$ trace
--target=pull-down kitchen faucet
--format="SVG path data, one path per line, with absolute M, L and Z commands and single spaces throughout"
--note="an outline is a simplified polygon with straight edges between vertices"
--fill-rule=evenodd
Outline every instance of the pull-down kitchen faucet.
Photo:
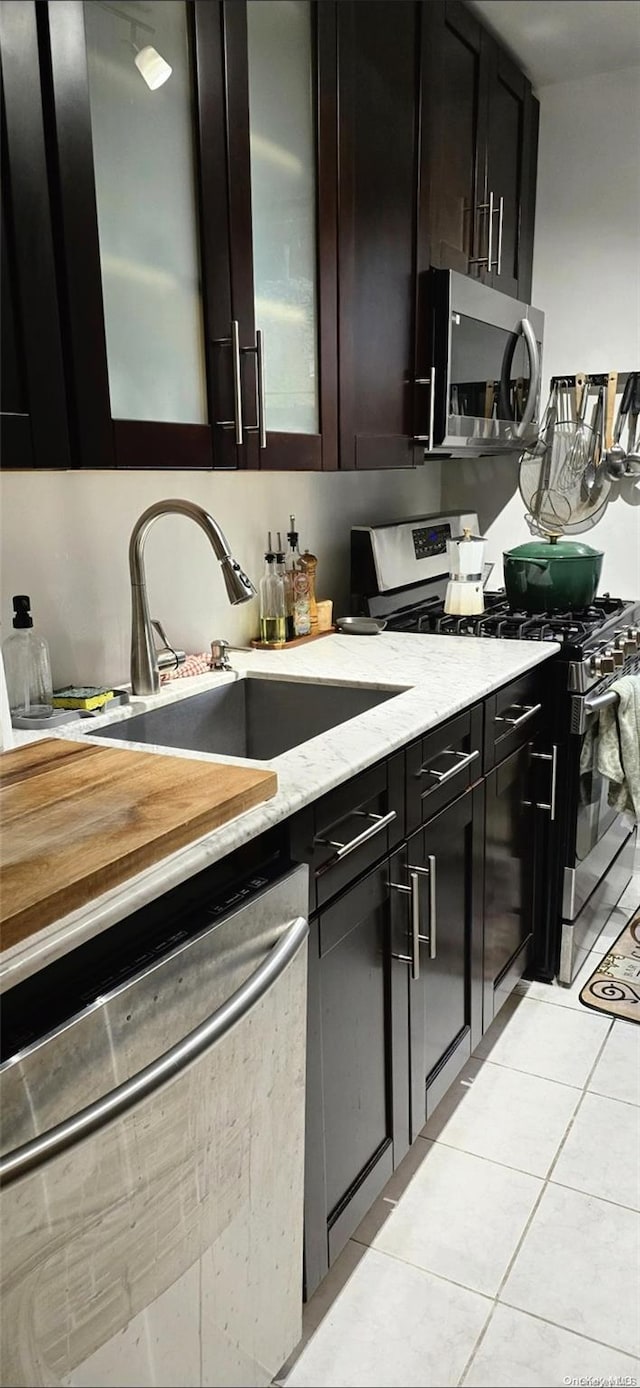
M 234 605 L 247 601 L 257 593 L 254 585 L 231 554 L 223 533 L 216 521 L 201 507 L 186 500 L 169 499 L 155 503 L 142 513 L 132 532 L 129 547 L 129 560 L 132 600 L 131 679 L 133 693 L 146 695 L 157 693 L 160 687 L 158 656 L 153 636 L 147 600 L 143 553 L 145 540 L 151 525 L 158 516 L 169 514 L 180 514 L 191 518 L 204 530 L 220 563 L 229 601 Z

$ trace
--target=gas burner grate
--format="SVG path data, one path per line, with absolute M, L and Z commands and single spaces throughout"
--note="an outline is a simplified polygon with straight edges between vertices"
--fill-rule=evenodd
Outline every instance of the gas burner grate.
M 442 601 L 432 601 L 425 605 L 396 615 L 389 624 L 390 628 L 425 633 L 463 635 L 480 637 L 559 642 L 567 652 L 571 649 L 577 656 L 594 635 L 615 617 L 624 613 L 628 605 L 620 600 L 608 597 L 596 598 L 591 606 L 582 610 L 535 614 L 511 608 L 503 591 L 485 594 L 485 611 L 480 615 L 463 615 L 445 614 Z

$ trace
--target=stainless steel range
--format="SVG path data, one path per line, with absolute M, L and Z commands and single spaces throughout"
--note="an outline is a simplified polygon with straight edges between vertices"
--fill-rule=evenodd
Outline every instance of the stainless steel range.
M 485 612 L 477 616 L 449 616 L 443 611 L 447 578 L 447 539 L 461 535 L 465 526 L 478 533 L 476 514 L 456 512 L 422 517 L 382 526 L 353 528 L 351 539 L 351 585 L 353 612 L 386 618 L 388 630 L 493 638 L 558 642 L 561 648 L 547 664 L 556 792 L 555 813 L 548 838 L 544 917 L 537 924 L 534 970 L 538 978 L 570 985 L 630 879 L 633 868 L 636 827 L 608 805 L 608 782 L 598 774 L 594 722 L 599 710 L 616 699 L 609 687 L 618 676 L 640 670 L 640 602 L 602 596 L 584 611 L 533 615 L 511 609 L 503 591 L 485 592 Z

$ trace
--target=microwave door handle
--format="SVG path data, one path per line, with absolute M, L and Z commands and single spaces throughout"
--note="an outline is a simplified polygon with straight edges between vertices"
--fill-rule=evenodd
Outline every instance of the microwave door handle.
M 540 354 L 534 330 L 529 320 L 525 318 L 520 325 L 529 357 L 530 369 L 530 376 L 529 387 L 526 404 L 520 421 L 515 431 L 515 435 L 518 439 L 525 434 L 534 417 L 539 393 L 541 376 L 541 367 Z

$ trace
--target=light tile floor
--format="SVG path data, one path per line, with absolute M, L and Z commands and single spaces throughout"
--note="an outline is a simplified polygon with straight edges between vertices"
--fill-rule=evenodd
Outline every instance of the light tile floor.
M 577 1000 L 580 988 L 640 901 L 639 871 L 571 990 L 522 982 L 305 1310 L 303 1340 L 279 1381 L 291 1388 L 434 1385 L 547 1387 L 581 1381 L 640 1384 L 640 1027 L 585 1010 Z

